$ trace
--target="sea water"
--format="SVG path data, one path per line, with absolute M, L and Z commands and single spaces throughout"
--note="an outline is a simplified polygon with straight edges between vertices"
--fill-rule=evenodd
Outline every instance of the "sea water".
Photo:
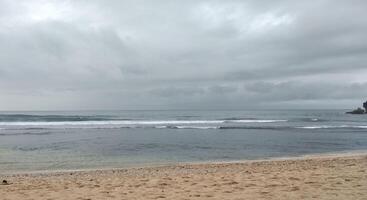
M 295 156 L 308 154 L 333 153 L 360 150 L 367 150 L 367 115 L 351 115 L 345 114 L 345 110 L 282 110 L 240 111 L 166 110 L 164 111 L 87 111 L 23 112 L 0 112 L 0 173 L 22 172 L 52 170 L 74 170 L 130 167 L 181 163 L 190 162 L 226 161 Z

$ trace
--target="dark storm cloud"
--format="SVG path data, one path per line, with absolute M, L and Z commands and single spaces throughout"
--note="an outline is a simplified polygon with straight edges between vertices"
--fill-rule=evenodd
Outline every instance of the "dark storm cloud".
M 191 0 L 187 1 L 115 1 L 45 1 L 41 0 L 25 1 L 0 0 L 0 109 L 130 109 L 143 108 L 250 108 L 256 106 L 289 106 L 321 107 L 333 101 L 333 106 L 347 107 L 366 98 L 367 50 L 367 2 L 362 0 L 342 1 L 321 0 L 316 2 L 278 1 L 242 1 L 238 0 L 222 1 Z

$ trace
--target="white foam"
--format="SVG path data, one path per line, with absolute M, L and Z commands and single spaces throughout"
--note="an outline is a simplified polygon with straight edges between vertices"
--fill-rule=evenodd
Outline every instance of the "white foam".
M 60 126 L 69 125 L 73 126 L 84 125 L 154 125 L 185 124 L 213 124 L 224 123 L 224 121 L 222 120 L 200 120 L 192 121 L 178 120 L 156 121 L 134 121 L 126 120 L 122 121 L 116 120 L 113 120 L 109 121 L 71 121 L 49 122 L 0 122 L 0 125 L 5 126 Z
M 194 124 L 218 124 L 231 122 L 232 123 L 262 123 L 281 122 L 288 121 L 286 120 L 168 120 L 156 121 L 158 120 L 153 121 L 125 120 L 107 120 L 105 121 L 70 121 L 48 122 L 0 122 L 0 126 L 87 126 L 110 125 L 171 125 Z
M 226 122 L 242 123 L 269 123 L 282 122 L 286 122 L 289 120 L 229 120 Z
M 367 129 L 367 126 L 356 126 L 344 125 L 334 126 L 326 125 L 323 125 L 319 126 L 312 126 L 298 127 L 296 128 L 307 129 L 325 129 L 340 128 L 352 128 Z
M 304 127 L 297 127 L 295 128 L 306 129 L 316 129 L 329 128 L 329 126 L 306 126 Z
M 166 126 L 156 126 L 153 128 L 162 129 L 169 128 Z
M 182 129 L 217 129 L 220 127 L 212 126 L 175 126 L 175 128 Z

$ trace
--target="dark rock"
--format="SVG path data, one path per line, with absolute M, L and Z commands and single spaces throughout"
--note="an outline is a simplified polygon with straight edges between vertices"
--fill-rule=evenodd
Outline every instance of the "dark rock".
M 8 184 L 7 180 L 3 180 L 2 183 L 4 185 L 8 185 Z
M 359 108 L 350 112 L 347 112 L 347 114 L 365 114 L 365 110 L 361 108 Z M 367 107 L 367 104 L 366 105 Z
M 350 114 L 367 114 L 367 101 L 363 103 L 363 105 L 364 109 L 363 109 L 359 107 L 358 109 L 348 112 L 345 113 Z

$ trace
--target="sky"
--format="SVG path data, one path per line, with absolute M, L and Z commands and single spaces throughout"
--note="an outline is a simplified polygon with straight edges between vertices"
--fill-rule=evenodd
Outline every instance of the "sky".
M 316 1 L 272 0 L 103 0 L 0 0 L 0 110 L 66 110 L 111 109 L 276 109 L 353 108 L 361 105 L 367 98 L 367 0 L 320 0 Z

